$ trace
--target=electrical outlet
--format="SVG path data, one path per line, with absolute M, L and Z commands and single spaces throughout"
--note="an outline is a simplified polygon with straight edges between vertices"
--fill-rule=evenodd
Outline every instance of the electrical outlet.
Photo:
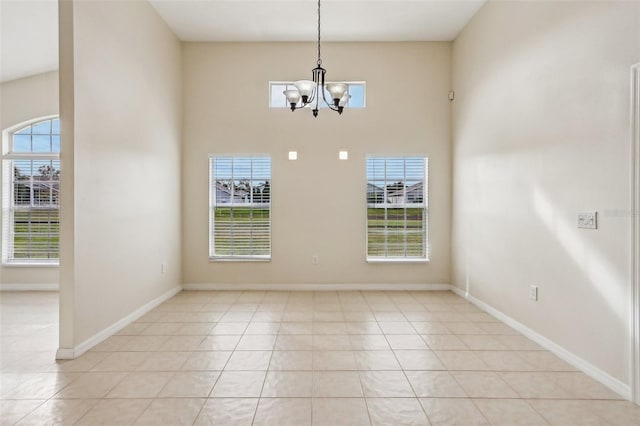
M 314 265 L 318 265 L 319 263 L 319 259 L 318 255 L 313 255 L 312 258 L 312 264 Z
M 589 212 L 578 212 L 578 228 L 593 229 L 597 229 L 597 212 L 593 211 Z
M 164 263 L 161 263 L 161 267 L 160 270 L 161 274 L 164 274 L 166 272 L 166 268 Z
M 539 300 L 538 299 L 538 286 L 534 285 L 531 285 L 530 288 L 529 296 L 530 300 L 535 301 Z

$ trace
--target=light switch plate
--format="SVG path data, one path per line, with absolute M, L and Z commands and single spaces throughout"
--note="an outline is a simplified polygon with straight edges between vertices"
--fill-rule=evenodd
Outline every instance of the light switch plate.
M 597 229 L 597 212 L 593 211 L 589 212 L 578 212 L 578 228 L 593 229 Z
M 534 285 L 531 285 L 530 288 L 529 296 L 530 300 L 535 301 L 539 300 L 538 299 L 538 286 Z

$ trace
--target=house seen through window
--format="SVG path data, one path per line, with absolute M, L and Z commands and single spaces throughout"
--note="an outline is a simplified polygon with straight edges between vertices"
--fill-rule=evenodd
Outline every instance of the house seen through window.
M 4 263 L 34 263 L 57 264 L 59 260 L 59 212 L 60 190 L 60 125 L 58 117 L 30 124 L 8 134 L 8 150 L 3 156 L 3 227 L 2 250 Z

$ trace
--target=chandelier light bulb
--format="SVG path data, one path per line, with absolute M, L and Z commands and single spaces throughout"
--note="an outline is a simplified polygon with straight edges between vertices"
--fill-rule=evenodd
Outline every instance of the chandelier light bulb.
M 345 83 L 326 83 L 326 89 L 330 94 L 335 106 L 339 106 L 338 105 L 343 96 L 347 93 L 348 87 Z
M 300 92 L 296 89 L 290 89 L 283 92 L 286 98 L 288 103 L 293 107 L 299 103 L 301 97 Z
M 294 82 L 294 85 L 299 92 L 302 99 L 305 104 L 310 98 L 311 99 L 314 92 L 316 88 L 316 83 L 310 80 L 302 80 Z
M 339 102 L 339 106 L 343 107 L 346 106 L 347 103 L 351 97 L 352 96 L 348 93 L 345 93 L 342 97 Z

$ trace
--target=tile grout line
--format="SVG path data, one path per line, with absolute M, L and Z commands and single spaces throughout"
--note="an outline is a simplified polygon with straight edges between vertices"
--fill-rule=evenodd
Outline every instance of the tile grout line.
M 433 424 L 432 423 L 431 419 L 423 405 L 406 373 L 406 371 L 400 363 L 399 359 L 397 359 L 403 374 L 413 392 L 416 399 L 429 424 Z M 400 311 L 405 318 L 408 322 L 411 327 L 418 333 L 418 331 L 412 323 L 406 316 L 403 311 Z M 425 344 L 430 351 L 431 349 L 427 342 L 418 334 L 419 337 Z M 415 299 L 411 293 L 410 295 L 411 297 L 428 311 L 427 307 L 420 303 Z M 434 355 L 438 359 L 442 362 L 436 354 L 432 351 Z M 397 358 L 394 350 L 394 355 Z
M 258 398 L 258 400 L 254 412 L 252 420 L 251 425 L 254 425 L 262 397 L 262 395 L 269 371 L 269 367 L 271 363 L 273 357 L 273 353 L 275 349 L 277 339 L 276 337 L 276 341 L 274 341 L 270 356 L 268 361 L 266 369 L 265 374 Z M 252 317 L 254 319 L 257 310 Z M 242 337 L 238 342 L 238 345 L 242 339 Z M 251 319 L 247 326 L 248 329 Z M 262 300 L 264 300 L 264 296 L 263 298 Z M 245 330 L 246 333 L 246 327 Z
M 207 403 L 207 401 L 212 392 L 219 380 L 221 376 L 233 353 L 233 350 L 230 355 L 222 369 L 219 373 L 214 383 L 205 400 L 203 404 L 198 411 L 198 413 L 194 416 L 192 424 L 195 424 L 198 418 L 201 414 L 204 407 Z M 232 304 L 230 304 L 230 305 L 225 312 L 220 318 L 220 320 L 224 318 L 224 315 L 230 311 Z M 217 321 L 216 323 L 209 333 L 213 332 L 215 328 L 220 322 L 221 321 Z M 182 363 L 181 368 L 185 365 L 188 359 L 188 358 Z M 168 381 L 163 388 L 164 389 L 168 383 Z M 202 339 L 203 342 L 206 338 L 206 337 Z M 192 353 L 197 352 L 195 349 Z M 210 337 L 211 334 L 206 335 Z M 236 342 L 236 347 L 239 342 L 239 340 L 237 344 Z M 146 412 L 146 408 L 143 413 Z M 159 391 L 158 395 L 161 393 Z M 139 420 L 139 418 L 135 420 Z
M 417 402 L 421 409 L 428 423 L 431 424 L 430 419 L 419 400 L 411 384 L 406 375 L 405 370 L 389 341 L 386 334 L 380 325 L 377 317 L 369 302 L 365 299 L 374 316 L 376 323 L 382 332 L 386 342 L 394 356 L 403 374 L 403 375 L 409 384 L 414 394 L 414 398 Z M 391 303 L 397 308 L 394 302 L 391 299 Z M 406 318 L 401 311 L 402 316 Z M 414 327 L 410 324 L 412 328 Z
M 364 389 L 363 392 L 363 397 L 365 404 L 365 406 L 369 420 L 370 425 L 373 425 L 373 421 L 371 416 L 371 412 L 369 408 L 369 404 L 368 400 L 364 394 Z M 362 293 L 363 292 L 359 292 L 359 293 L 362 297 L 372 313 L 376 325 L 380 330 L 382 333 L 382 329 L 381 329 L 373 311 L 371 311 L 371 307 L 367 300 Z M 390 345 L 389 344 L 387 340 L 387 345 Z M 391 347 L 389 346 L 390 351 Z M 395 359 L 395 355 L 394 353 L 394 357 Z M 397 358 L 396 361 L 398 362 Z M 386 337 L 385 340 L 386 342 Z

